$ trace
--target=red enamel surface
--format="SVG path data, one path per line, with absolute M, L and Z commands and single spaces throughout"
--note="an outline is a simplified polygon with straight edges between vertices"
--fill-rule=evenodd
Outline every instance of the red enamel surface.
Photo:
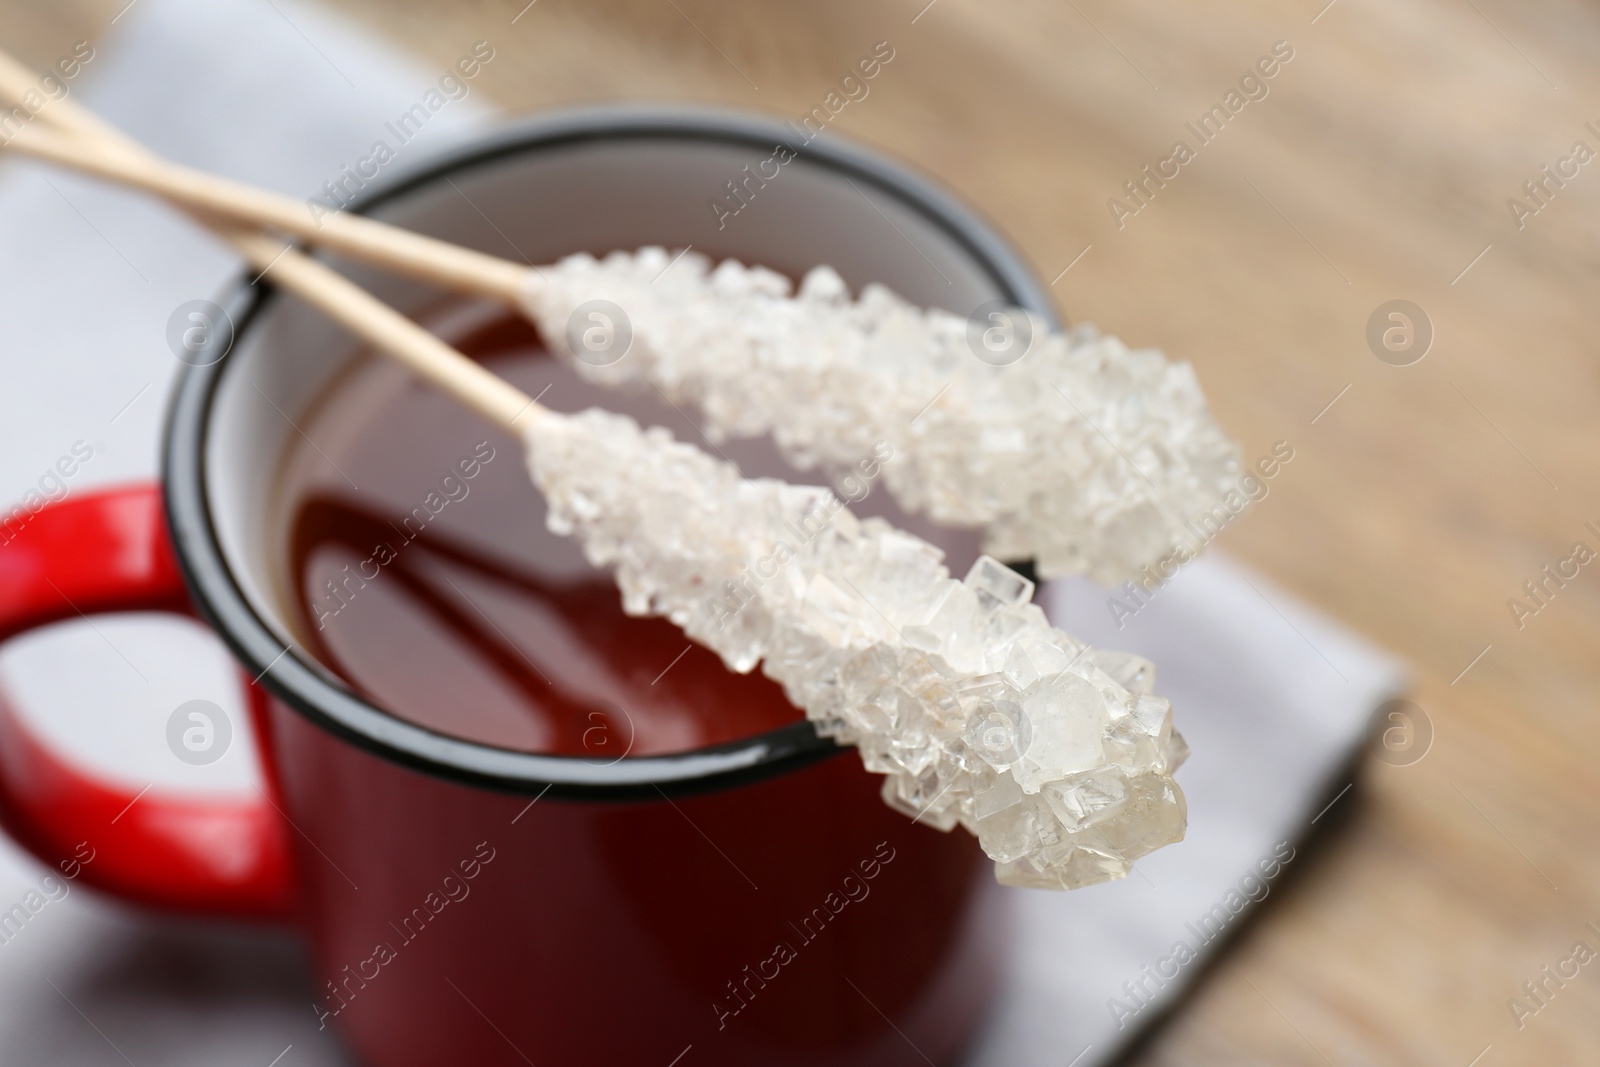
M 82 881 L 139 903 L 219 915 L 298 918 L 312 937 L 321 1015 L 371 1067 L 650 1064 L 721 1065 L 907 1067 L 956 1061 L 982 1017 L 994 987 L 1002 935 L 981 852 L 965 834 L 939 834 L 887 809 L 878 796 L 879 781 L 849 754 L 743 786 L 671 801 L 619 804 L 526 797 L 473 788 L 399 766 L 353 746 L 253 687 L 250 693 L 274 799 L 244 804 L 143 797 L 98 781 L 45 748 L 0 701 L 0 819 L 15 838 L 51 866 L 94 855 L 76 869 Z M 140 487 L 76 498 L 41 509 L 0 552 L 0 638 L 82 613 L 140 610 L 189 611 L 163 523 L 157 487 Z
M 102 782 L 41 744 L 0 692 L 0 818 L 9 834 L 46 864 L 75 872 L 80 881 L 142 904 L 212 914 L 254 918 L 284 917 L 291 912 L 295 894 L 286 825 L 269 800 L 166 798 L 153 789 L 145 793 Z M 147 485 L 83 495 L 47 506 L 4 530 L 11 539 L 0 545 L 0 641 L 51 622 L 109 612 L 164 611 L 192 615 L 163 520 L 159 486 Z M 265 693 L 243 680 L 256 716 L 265 709 Z

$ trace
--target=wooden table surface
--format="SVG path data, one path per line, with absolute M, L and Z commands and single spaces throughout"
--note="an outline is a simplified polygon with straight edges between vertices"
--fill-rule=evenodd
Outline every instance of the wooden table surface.
M 590 100 L 710 101 L 798 119 L 881 39 L 897 53 L 864 100 L 844 108 L 834 128 L 934 175 L 979 207 L 1018 243 L 1070 316 L 1194 363 L 1217 413 L 1254 459 L 1285 439 L 1297 450 L 1265 501 L 1222 538 L 1225 549 L 1410 660 L 1436 738 L 1425 759 L 1405 767 L 1373 760 L 1328 843 L 1178 1015 L 1137 1057 L 1140 1064 L 1575 1064 L 1600 1062 L 1600 966 L 1585 967 L 1517 1026 L 1507 1001 L 1584 941 L 1600 950 L 1600 832 L 1600 719 L 1600 567 L 1585 567 L 1520 626 L 1506 603 L 1581 540 L 1600 551 L 1600 468 L 1600 364 L 1587 315 L 1600 280 L 1600 164 L 1562 163 L 1578 140 L 1600 146 L 1600 10 L 1577 1 L 1435 0 L 1158 4 L 1150 0 L 906 0 L 890 3 L 675 0 L 326 1 L 441 67 L 482 37 L 499 52 L 477 84 L 512 111 Z M 1147 164 L 1157 165 L 1195 122 L 1281 40 L 1294 54 L 1214 139 L 1119 227 L 1107 203 Z M 43 63 L 81 36 L 99 40 L 126 0 L 0 1 L 8 45 Z M 1435 335 L 1425 359 L 1404 368 L 1379 361 L 1365 337 L 1377 307 L 1403 297 L 1423 308 Z M 1577 173 L 1531 200 L 1522 187 L 1547 165 Z

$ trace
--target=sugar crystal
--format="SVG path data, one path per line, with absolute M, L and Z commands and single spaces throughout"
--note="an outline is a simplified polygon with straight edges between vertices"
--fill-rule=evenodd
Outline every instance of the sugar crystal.
M 1128 860 L 1183 836 L 1186 809 L 1171 771 L 1188 751 L 1171 727 L 1170 704 L 1149 692 L 1148 664 L 1134 657 L 1095 652 L 1052 626 L 1027 598 L 1029 583 L 993 559 L 982 558 L 963 582 L 952 579 L 937 550 L 876 518 L 859 520 L 842 508 L 833 512 L 826 529 L 797 547 L 790 531 L 826 490 L 742 477 L 733 466 L 622 416 L 593 409 L 576 415 L 536 419 L 527 434 L 530 471 L 547 500 L 550 529 L 572 532 L 595 565 L 613 567 L 628 613 L 666 616 L 740 673 L 760 666 L 825 735 L 857 746 L 867 769 L 886 775 L 883 799 L 921 824 L 944 830 L 960 824 L 976 834 L 1006 884 L 1068 888 L 1126 874 Z M 790 546 L 775 574 L 753 564 L 774 558 L 779 541 Z
M 1185 525 L 1237 490 L 1239 451 L 1214 420 L 1191 368 L 1151 350 L 1133 350 L 1085 325 L 1057 334 L 1035 325 L 1032 343 L 1015 363 L 996 367 L 970 349 L 966 318 L 948 311 L 919 309 L 880 285 L 868 285 L 853 302 L 839 275 L 826 266 L 810 270 L 793 296 L 785 279 L 770 271 L 688 252 L 674 259 L 659 247 L 595 258 L 583 253 L 530 273 L 523 307 L 550 345 L 587 379 L 605 386 L 657 390 L 674 406 L 698 409 L 702 429 L 712 440 L 769 435 L 796 466 L 845 473 L 886 445 L 894 452 L 880 475 L 901 506 L 943 525 L 983 528 L 987 553 L 1002 559 L 1033 559 L 1042 577 L 1085 572 L 1107 585 L 1119 584 L 1167 558 L 1179 544 L 1196 549 Z M 573 357 L 567 323 L 579 306 L 598 297 L 619 305 L 631 326 L 631 347 L 615 361 Z

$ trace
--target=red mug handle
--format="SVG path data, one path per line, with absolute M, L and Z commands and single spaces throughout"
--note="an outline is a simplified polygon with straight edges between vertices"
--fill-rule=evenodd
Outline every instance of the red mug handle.
M 294 913 L 295 887 L 287 821 L 266 791 L 251 800 L 162 797 L 155 789 L 141 794 L 101 781 L 51 750 L 25 725 L 0 693 L 0 825 L 43 863 L 107 892 L 141 904 L 228 917 L 281 919 Z M 30 512 L 22 507 L 0 518 L 0 641 L 52 622 L 110 612 L 165 611 L 195 617 L 167 532 L 159 486 L 140 485 L 78 496 Z M 266 693 L 245 677 L 245 692 L 263 759 Z

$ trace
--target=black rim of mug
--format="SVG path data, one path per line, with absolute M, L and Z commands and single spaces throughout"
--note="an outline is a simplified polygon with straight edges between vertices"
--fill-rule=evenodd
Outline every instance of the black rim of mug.
M 205 439 L 215 394 L 230 361 L 201 352 L 193 365 L 182 368 L 169 403 L 162 447 L 162 477 L 169 528 L 184 577 L 198 610 L 260 685 L 316 724 L 367 751 L 405 766 L 473 786 L 572 799 L 630 801 L 713 791 L 785 773 L 842 751 L 803 720 L 748 738 L 689 751 L 600 762 L 584 757 L 514 751 L 450 736 L 403 720 L 338 684 L 286 647 L 248 602 L 227 565 L 212 520 L 207 486 Z M 738 112 L 692 108 L 601 107 L 568 109 L 508 123 L 484 136 L 416 162 L 363 192 L 351 210 L 365 213 L 415 189 L 506 158 L 593 141 L 682 139 L 763 149 L 793 136 L 789 128 L 775 121 Z M 830 135 L 808 144 L 800 159 L 872 186 L 926 217 L 956 241 L 1010 302 L 1058 324 L 1046 291 L 1012 248 L 972 212 L 933 184 L 875 153 Z M 243 277 L 220 302 L 235 325 L 233 345 L 274 297 L 272 286 Z

